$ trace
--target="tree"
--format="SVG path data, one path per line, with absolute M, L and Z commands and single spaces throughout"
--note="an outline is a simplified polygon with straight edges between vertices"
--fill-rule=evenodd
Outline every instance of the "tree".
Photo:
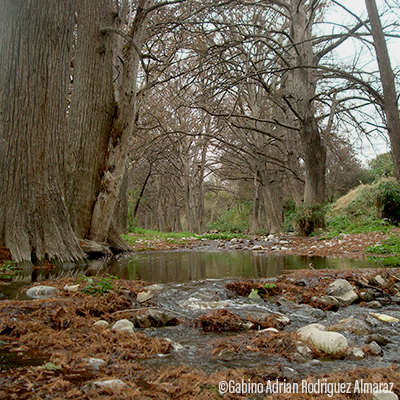
M 0 197 L 0 242 L 9 248 L 14 259 L 18 261 L 49 259 L 74 260 L 83 257 L 83 252 L 76 238 L 71 226 L 65 198 L 63 174 L 64 152 L 63 130 L 66 124 L 68 87 L 70 68 L 70 51 L 72 43 L 74 1 L 61 2 L 57 0 L 31 1 L 13 0 L 0 2 L 0 52 L 2 61 L 0 67 L 0 84 L 2 88 L 0 95 L 0 143 L 0 171 L 3 181 Z
M 394 174 L 397 181 L 400 182 L 400 118 L 393 72 L 390 61 L 385 38 L 376 5 L 375 0 L 365 0 L 371 27 L 378 64 L 383 91 L 383 109 L 386 116 L 386 124 L 391 146 L 391 153 L 393 158 Z

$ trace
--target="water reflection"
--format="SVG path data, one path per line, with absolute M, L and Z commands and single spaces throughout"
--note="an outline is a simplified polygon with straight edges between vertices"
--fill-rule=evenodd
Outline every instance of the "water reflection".
M 317 269 L 330 268 L 337 268 L 341 269 L 350 268 L 377 267 L 373 262 L 345 259 L 281 255 L 269 255 L 252 252 L 240 251 L 227 251 L 201 252 L 191 251 L 192 252 L 146 253 L 136 254 L 130 258 L 125 258 L 111 261 L 107 268 L 107 272 L 120 278 L 132 280 L 141 279 L 149 281 L 164 283 L 173 282 L 186 282 L 195 280 L 231 278 L 250 278 L 273 277 L 294 269 L 313 268 Z

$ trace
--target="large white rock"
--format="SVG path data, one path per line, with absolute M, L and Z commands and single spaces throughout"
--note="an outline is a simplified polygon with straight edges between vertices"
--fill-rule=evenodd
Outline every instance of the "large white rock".
M 134 333 L 134 324 L 128 320 L 127 319 L 123 319 L 118 321 L 110 328 L 115 331 L 124 332 Z
M 341 279 L 337 279 L 328 286 L 327 290 L 327 294 L 332 296 L 341 302 L 347 304 L 351 304 L 358 299 L 358 295 L 354 292 L 353 288 L 347 280 Z
M 310 341 L 315 347 L 324 352 L 328 354 L 334 354 L 339 352 L 344 351 L 348 348 L 348 343 L 346 338 L 342 334 L 335 332 L 330 332 L 326 331 L 326 327 L 320 324 L 311 324 L 300 328 L 297 332 L 300 339 L 304 341 Z
M 139 292 L 137 296 L 137 300 L 139 303 L 143 303 L 149 300 L 154 297 L 154 293 L 152 291 L 148 290 L 144 290 L 144 291 Z
M 372 394 L 372 399 L 375 400 L 398 400 L 398 395 L 392 392 L 376 392 Z
M 31 288 L 27 290 L 27 296 L 29 297 L 38 299 L 50 297 L 55 295 L 56 293 L 56 288 L 49 286 L 43 285 L 39 285 Z

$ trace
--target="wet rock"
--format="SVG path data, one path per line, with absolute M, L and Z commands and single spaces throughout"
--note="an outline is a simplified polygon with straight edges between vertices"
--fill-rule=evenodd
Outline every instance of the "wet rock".
M 372 395 L 372 400 L 398 400 L 398 395 L 392 392 L 373 392 Z
M 28 297 L 38 299 L 47 298 L 55 295 L 56 293 L 56 288 L 55 288 L 51 286 L 42 285 L 38 285 L 28 289 L 26 293 Z
M 385 314 L 381 314 L 370 312 L 370 315 L 375 318 L 382 321 L 386 322 L 395 323 L 399 322 L 399 319 L 396 318 Z
M 154 297 L 154 293 L 153 292 L 149 290 L 147 290 L 139 292 L 137 296 L 137 300 L 139 303 L 143 303 L 153 298 Z
M 380 346 L 374 341 L 373 341 L 366 346 L 366 347 L 369 353 L 376 356 L 381 355 L 383 351 L 382 350 Z
M 115 331 L 122 332 L 134 333 L 134 324 L 130 321 L 126 319 L 123 319 L 118 321 L 110 328 Z
M 332 311 L 336 311 L 338 310 L 340 306 L 340 302 L 334 297 L 329 295 L 325 295 L 321 297 L 316 299 L 315 301 L 317 305 L 325 309 L 328 309 Z
M 369 289 L 365 290 L 361 290 L 359 293 L 359 295 L 360 299 L 366 302 L 370 302 L 374 300 L 375 298 L 375 294 L 373 290 Z
M 109 379 L 111 380 L 95 381 L 90 384 L 95 388 L 102 389 L 100 388 L 115 389 L 121 389 L 127 386 L 127 384 L 121 380 L 119 379 Z
M 154 309 L 148 309 L 145 314 L 148 318 L 152 326 L 158 327 L 167 326 L 173 326 L 179 324 L 179 321 L 174 314 L 170 313 L 166 311 L 162 311 Z
M 375 341 L 378 345 L 383 346 L 387 345 L 390 341 L 390 340 L 380 335 L 376 334 L 371 334 L 366 338 L 365 342 L 368 344 L 374 341 Z
M 366 335 L 371 333 L 372 332 L 371 328 L 365 321 L 354 318 L 347 318 L 339 321 L 339 323 L 331 326 L 330 325 L 329 330 L 338 331 L 347 331 L 354 334 L 359 335 Z
M 327 290 L 327 294 L 333 296 L 338 300 L 343 303 L 350 305 L 358 299 L 358 295 L 354 292 L 353 288 L 347 280 L 341 279 L 337 279 L 328 286 Z
M 365 355 L 364 351 L 361 348 L 357 347 L 353 347 L 355 348 L 350 348 L 347 353 L 347 358 L 351 360 L 360 360 L 364 359 Z
M 314 308 L 307 304 L 298 304 L 284 297 L 279 297 L 276 302 L 287 312 L 291 312 L 295 311 L 298 315 L 314 319 L 321 319 L 326 317 L 324 310 Z
M 369 282 L 372 286 L 387 286 L 387 280 L 385 279 L 380 275 L 375 275 L 377 276 L 372 277 Z
M 96 322 L 92 325 L 94 326 L 105 329 L 106 328 L 110 325 L 109 324 L 107 321 L 103 320 L 100 320 Z
M 107 364 L 106 361 L 103 360 L 98 358 L 88 357 L 90 358 L 83 358 L 82 361 L 86 364 L 88 364 L 90 368 L 94 370 L 98 370 L 103 366 Z
M 369 308 L 376 309 L 382 308 L 382 304 L 378 301 L 372 301 L 365 303 L 365 306 Z
M 198 310 L 213 309 L 225 308 L 229 306 L 229 302 L 227 301 L 200 301 L 197 299 L 190 299 L 188 300 L 183 302 L 179 304 L 180 307 L 186 309 Z
M 335 332 L 330 332 L 326 331 L 326 327 L 320 324 L 310 324 L 299 329 L 297 332 L 301 340 L 305 341 L 309 341 L 320 350 L 328 354 L 333 354 L 344 351 L 348 348 L 348 343 L 346 338 L 342 334 Z

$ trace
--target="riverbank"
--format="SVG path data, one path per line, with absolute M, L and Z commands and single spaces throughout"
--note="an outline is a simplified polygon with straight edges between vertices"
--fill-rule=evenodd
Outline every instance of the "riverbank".
M 372 384 L 394 384 L 393 391 L 400 394 L 399 343 L 400 331 L 400 269 L 318 270 L 310 269 L 268 279 L 229 281 L 195 282 L 184 285 L 154 285 L 149 282 L 138 281 L 64 278 L 22 288 L 23 293 L 44 286 L 52 288 L 48 293 L 43 289 L 36 297 L 24 301 L 4 300 L 0 301 L 0 332 L 1 348 L 0 397 L 6 399 L 106 399 L 220 399 L 264 399 L 312 399 L 316 398 L 371 399 L 371 393 L 354 392 L 361 382 Z M 235 392 L 222 395 L 220 382 L 249 383 L 271 385 L 275 382 L 289 384 L 286 388 L 316 383 L 322 382 L 350 384 L 352 393 L 339 393 L 327 398 L 327 387 L 316 393 L 285 393 L 282 385 L 277 393 L 248 395 Z M 345 338 L 347 344 L 333 352 L 326 348 L 322 349 L 300 334 L 299 330 L 314 323 L 324 326 L 329 333 Z M 331 286 L 338 281 L 347 282 L 350 298 Z

